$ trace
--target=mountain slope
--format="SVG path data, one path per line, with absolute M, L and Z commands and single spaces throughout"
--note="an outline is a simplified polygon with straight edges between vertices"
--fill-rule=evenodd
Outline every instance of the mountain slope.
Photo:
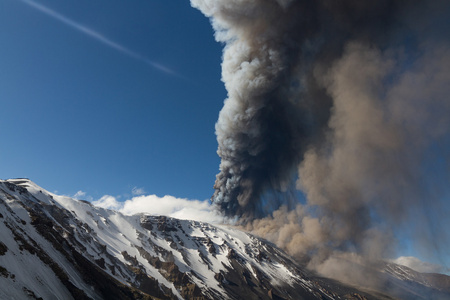
M 27 179 L 0 180 L 0 299 L 371 299 L 391 299 L 378 293 L 365 293 L 331 280 L 315 277 L 297 265 L 290 257 L 270 243 L 238 230 L 204 223 L 170 218 L 162 216 L 140 215 L 126 216 L 118 212 L 95 207 L 88 202 L 55 195 L 46 191 Z
M 126 216 L 114 211 L 93 207 L 90 203 L 52 194 L 26 179 L 0 181 L 0 209 L 2 252 L 0 259 L 1 270 L 0 283 L 11 288 L 0 290 L 0 298 L 21 299 L 25 297 L 49 299 L 148 299 L 152 298 L 171 299 L 181 298 L 198 299 L 239 299 L 243 297 L 254 299 L 268 299 L 283 296 L 291 299 L 310 298 L 327 298 L 330 292 L 316 285 L 281 251 L 270 244 L 240 231 L 198 222 L 178 220 L 159 216 L 138 215 Z

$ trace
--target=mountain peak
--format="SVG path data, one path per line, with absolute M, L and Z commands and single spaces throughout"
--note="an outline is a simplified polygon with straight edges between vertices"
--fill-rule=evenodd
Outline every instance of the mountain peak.
M 238 299 L 244 294 L 252 295 L 253 298 L 270 299 L 269 295 L 281 295 L 289 290 L 291 296 L 287 299 L 294 299 L 313 290 L 319 294 L 323 294 L 292 262 L 288 256 L 281 251 L 255 237 L 235 229 L 214 226 L 206 223 L 175 219 L 163 216 L 141 215 L 126 216 L 118 212 L 95 207 L 86 202 L 52 194 L 41 188 L 28 179 L 0 180 L 0 213 L 4 226 L 2 233 L 5 249 L 0 261 L 4 275 L 0 280 L 14 287 L 1 292 L 0 296 L 22 298 L 24 291 L 32 291 L 36 297 L 48 298 L 51 294 L 66 299 L 82 297 L 95 299 L 110 298 L 111 288 L 122 299 L 145 299 L 145 295 L 159 298 Z M 32 265 L 31 272 L 22 272 Z
M 118 212 L 96 207 L 87 202 L 49 193 L 28 179 L 0 180 L 0 220 L 3 224 L 0 233 L 0 285 L 9 289 L 0 289 L 0 299 L 34 299 L 235 299 L 378 299 L 371 294 L 322 278 L 318 278 L 299 265 L 290 257 L 272 244 L 247 233 L 225 226 L 217 226 L 206 223 L 145 214 L 127 216 Z

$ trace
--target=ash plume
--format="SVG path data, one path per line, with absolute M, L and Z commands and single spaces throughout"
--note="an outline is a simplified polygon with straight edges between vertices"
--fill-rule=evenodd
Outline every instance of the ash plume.
M 267 187 L 282 188 L 290 178 L 301 155 L 302 137 L 307 135 L 307 126 L 304 120 L 308 112 L 300 109 L 294 90 L 299 90 L 297 80 L 292 82 L 295 73 L 302 72 L 297 63 L 291 63 L 298 60 L 303 42 L 314 34 L 318 26 L 317 20 L 307 15 L 310 10 L 314 10 L 315 2 L 263 1 L 200 1 L 192 0 L 192 5 L 200 9 L 211 18 L 216 31 L 216 40 L 227 43 L 223 54 L 222 75 L 228 93 L 228 97 L 220 114 L 216 127 L 217 140 L 219 144 L 218 153 L 222 160 L 215 185 L 216 192 L 213 197 L 213 202 L 220 206 L 227 215 L 254 215 L 259 208 L 258 198 Z
M 396 234 L 401 231 L 414 235 L 425 250 L 440 253 L 450 238 L 446 230 L 450 179 L 450 43 L 447 36 L 450 31 L 450 1 L 385 0 L 375 1 L 343 0 L 339 1 L 323 0 L 310 1 L 288 0 L 191 0 L 191 4 L 210 18 L 218 41 L 224 43 L 222 75 L 228 94 L 216 125 L 218 152 L 221 162 L 212 200 L 226 216 L 237 216 L 245 228 L 275 242 L 290 253 L 301 258 L 308 254 L 310 267 L 323 271 L 332 254 L 338 251 L 350 251 L 377 258 L 392 254 Z M 265 211 L 268 191 L 286 192 L 296 180 L 296 187 L 306 195 L 306 204 L 289 197 L 288 204 L 276 199 L 275 211 Z

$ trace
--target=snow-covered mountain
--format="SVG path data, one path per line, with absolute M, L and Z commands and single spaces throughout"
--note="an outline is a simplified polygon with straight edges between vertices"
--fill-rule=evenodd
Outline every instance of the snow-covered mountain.
M 334 281 L 314 276 L 301 267 L 282 251 L 270 243 L 238 230 L 222 226 L 215 226 L 200 222 L 181 220 L 161 216 L 141 215 L 126 216 L 118 212 L 92 206 L 89 202 L 76 200 L 68 197 L 55 195 L 43 189 L 27 179 L 0 180 L 0 299 L 322 299 L 391 299 L 378 292 L 363 292 Z M 436 292 L 437 297 L 445 294 L 450 286 L 447 275 L 439 279 L 441 290 L 433 288 L 432 281 L 405 267 L 389 264 L 385 271 L 393 278 L 410 290 L 409 282 Z

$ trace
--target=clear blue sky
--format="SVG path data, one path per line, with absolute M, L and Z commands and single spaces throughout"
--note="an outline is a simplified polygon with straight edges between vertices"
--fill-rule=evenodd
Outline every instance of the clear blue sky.
M 0 121 L 2 142 L 0 149 L 0 178 L 27 177 L 48 190 L 72 196 L 80 189 L 96 199 L 107 193 L 115 196 L 129 194 L 133 187 L 143 188 L 146 192 L 162 196 L 167 194 L 194 199 L 207 199 L 213 194 L 213 185 L 220 161 L 216 153 L 217 145 L 214 126 L 226 95 L 220 76 L 222 45 L 215 42 L 210 22 L 186 0 L 154 1 L 143 0 L 127 1 L 110 0 L 106 1 L 79 0 L 75 1 L 39 0 L 40 8 L 21 0 L 2 0 L 0 4 Z

